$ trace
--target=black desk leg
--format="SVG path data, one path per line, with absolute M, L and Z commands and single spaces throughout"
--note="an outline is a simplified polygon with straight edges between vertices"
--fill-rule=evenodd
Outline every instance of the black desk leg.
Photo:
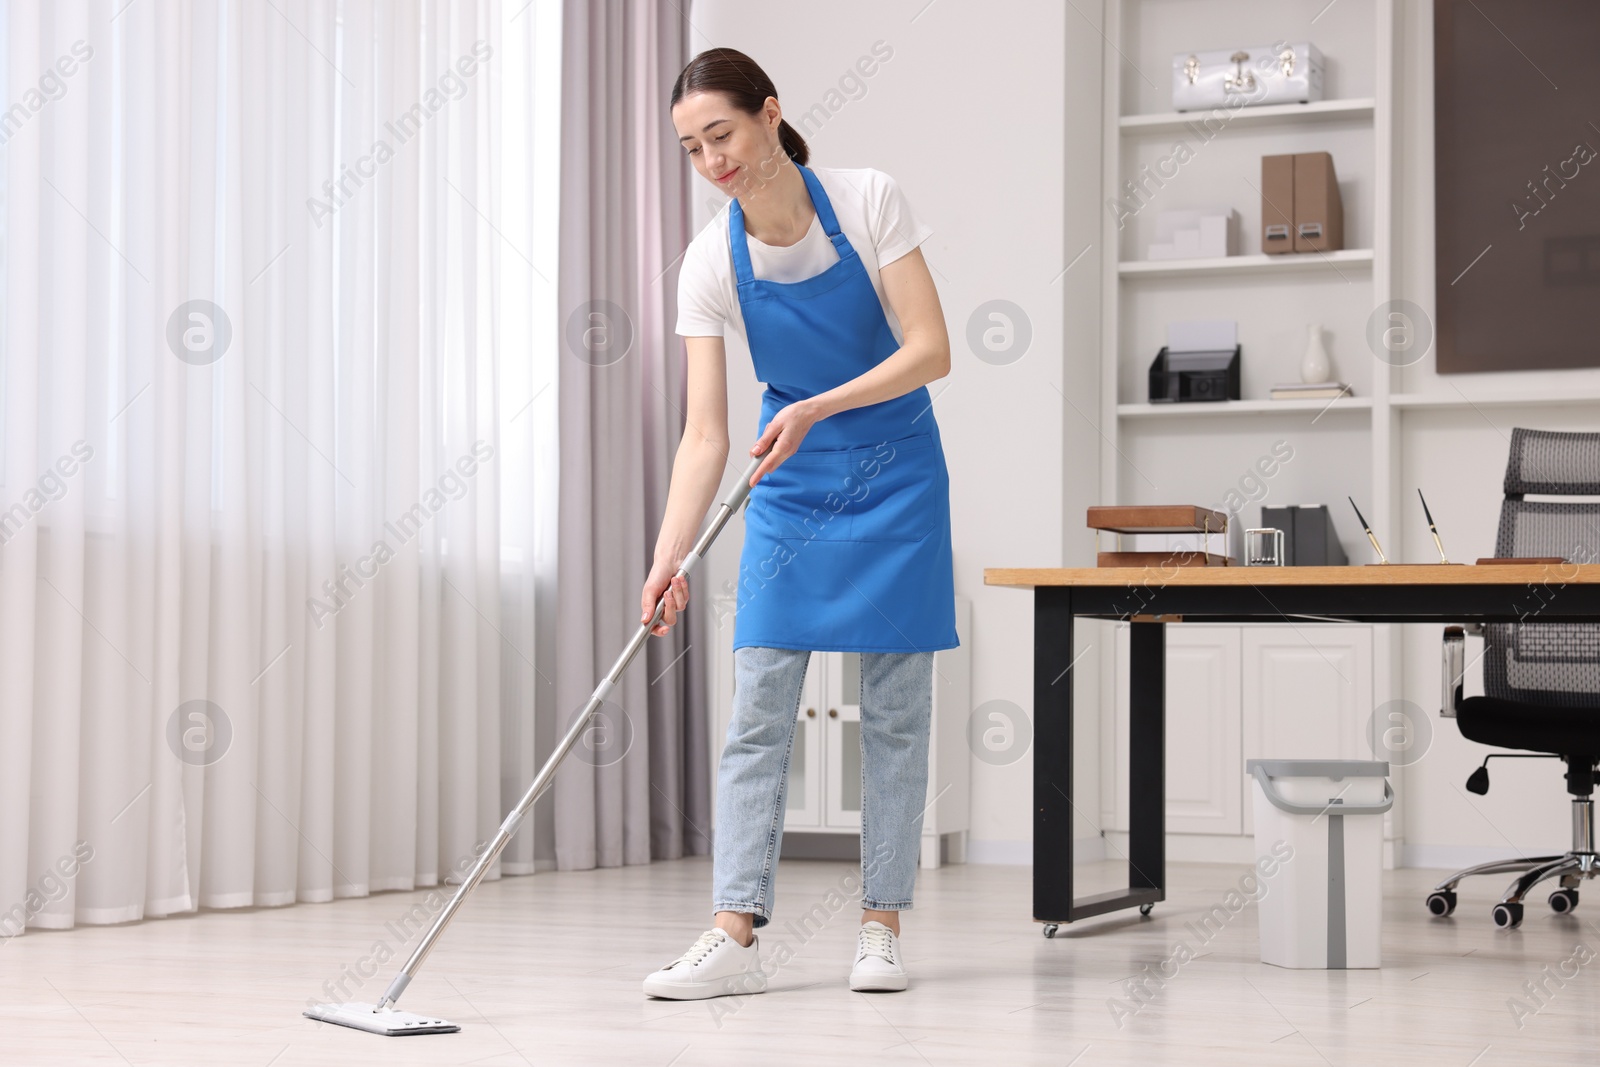
M 1070 669 L 1074 660 L 1071 588 L 1041 586 L 1034 589 L 1034 824 L 1033 913 L 1047 937 L 1053 937 L 1058 925 L 1133 907 L 1145 910 L 1165 898 L 1164 781 L 1164 624 L 1135 622 L 1130 629 L 1130 806 L 1128 887 L 1076 899 L 1073 890 L 1073 678 Z
M 1131 890 L 1150 889 L 1157 891 L 1152 900 L 1165 900 L 1164 778 L 1165 770 L 1164 720 L 1165 716 L 1165 625 L 1160 623 L 1135 622 L 1130 625 L 1130 652 L 1129 853 L 1128 883 Z
M 1073 660 L 1073 622 L 1070 587 L 1036 586 L 1034 590 L 1034 727 L 1033 792 L 1035 811 L 1033 834 L 1033 914 L 1036 921 L 1052 924 L 1072 921 L 1073 885 L 1073 679 L 1069 669 Z

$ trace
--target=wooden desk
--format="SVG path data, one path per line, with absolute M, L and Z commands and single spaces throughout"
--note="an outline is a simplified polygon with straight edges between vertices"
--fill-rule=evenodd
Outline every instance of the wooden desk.
M 1033 589 L 1034 637 L 1034 755 L 1033 914 L 1051 938 L 1060 924 L 1135 906 L 1145 913 L 1165 897 L 1165 625 L 1182 621 L 1332 623 L 1343 622 L 1426 623 L 1576 621 L 1600 622 L 1600 564 L 1412 565 L 1317 567 L 985 568 L 985 584 Z M 1130 621 L 1129 701 L 1130 707 L 1128 889 L 1081 898 L 1073 896 L 1073 627 L 1079 617 Z

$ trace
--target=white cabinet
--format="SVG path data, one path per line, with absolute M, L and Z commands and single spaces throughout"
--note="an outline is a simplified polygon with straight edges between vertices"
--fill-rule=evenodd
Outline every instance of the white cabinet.
M 1242 784 L 1239 777 L 1241 732 L 1240 695 L 1240 626 L 1168 625 L 1166 635 L 1166 811 L 1168 832 L 1241 834 Z M 1128 751 L 1128 626 L 1117 626 L 1117 737 L 1119 828 L 1127 827 L 1126 767 Z
M 1214 835 L 1248 840 L 1254 833 L 1251 798 L 1243 772 L 1247 758 L 1371 759 L 1364 733 L 1373 705 L 1373 639 L 1370 625 L 1308 625 L 1183 623 L 1166 625 L 1166 824 L 1168 835 Z M 1108 777 L 1115 783 L 1111 830 L 1125 831 L 1129 822 L 1127 789 L 1129 624 L 1116 624 L 1115 745 Z M 1177 848 L 1171 858 L 1205 858 Z
M 1311 759 L 1373 759 L 1363 733 L 1374 706 L 1372 680 L 1372 629 L 1366 625 L 1280 626 L 1243 626 L 1242 661 L 1244 758 Z M 1253 805 L 1245 805 L 1243 832 L 1253 834 Z
M 824 825 L 830 828 L 848 828 L 858 833 L 861 827 L 862 765 L 861 730 L 861 659 L 859 653 L 815 653 L 814 662 L 820 659 L 822 687 L 825 695 L 826 718 L 822 719 L 824 783 Z
M 861 659 L 858 653 L 814 652 L 808 665 L 789 768 L 785 832 L 860 834 L 861 825 Z M 970 753 L 965 740 L 970 704 L 970 600 L 956 597 L 956 627 L 961 646 L 935 652 L 932 719 L 929 746 L 929 780 L 921 843 L 921 867 L 939 867 L 941 837 L 951 835 L 947 851 L 951 862 L 964 862 L 970 791 Z M 712 801 L 715 814 L 716 772 L 732 715 L 734 680 L 732 641 L 735 597 L 717 597 L 713 603 L 717 637 L 713 652 L 715 712 L 711 733 Z

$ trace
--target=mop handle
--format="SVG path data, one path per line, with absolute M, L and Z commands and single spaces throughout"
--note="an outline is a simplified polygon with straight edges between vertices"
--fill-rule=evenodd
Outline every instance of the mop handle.
M 553 754 L 541 769 L 519 803 L 506 817 L 486 851 L 482 854 L 457 891 L 441 912 L 374 1009 L 379 1012 L 396 1003 L 467 896 L 479 883 L 489 867 L 509 843 L 527 812 L 553 779 L 555 769 L 586 728 L 591 717 L 618 682 L 626 668 L 663 616 L 667 597 L 671 592 L 670 585 L 658 602 L 651 619 L 640 627 L 590 698 L 583 712 L 574 722 Z M 719 510 L 679 566 L 677 576 L 687 577 L 706 552 L 732 516 L 746 500 L 751 489 L 750 482 L 764 455 L 752 457 L 739 482 L 721 503 Z

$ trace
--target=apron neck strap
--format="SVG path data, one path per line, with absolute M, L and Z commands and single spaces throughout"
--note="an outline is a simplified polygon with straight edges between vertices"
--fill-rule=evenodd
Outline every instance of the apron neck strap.
M 841 261 L 853 253 L 853 249 L 843 234 L 829 200 L 819 180 L 811 170 L 803 165 L 795 164 L 802 176 L 822 228 L 834 245 Z M 737 283 L 742 286 L 754 282 L 742 207 L 738 199 L 734 197 L 729 204 L 729 225 L 730 247 Z
M 838 245 L 838 239 L 843 236 L 829 199 L 812 170 L 802 165 L 796 164 L 805 181 L 820 222 L 825 233 Z

